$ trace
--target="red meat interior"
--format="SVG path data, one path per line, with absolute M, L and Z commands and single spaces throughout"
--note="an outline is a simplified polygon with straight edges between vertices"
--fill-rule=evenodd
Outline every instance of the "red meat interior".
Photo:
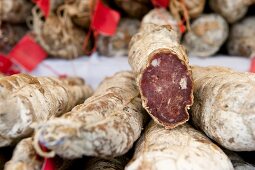
M 177 123 L 188 119 L 188 115 L 185 110 L 186 105 L 190 105 L 192 102 L 191 96 L 192 90 L 192 80 L 187 68 L 175 54 L 167 53 L 155 54 L 152 58 L 149 67 L 147 67 L 142 76 L 141 82 L 141 86 L 142 94 L 146 97 L 148 101 L 147 106 L 152 115 L 158 118 L 159 121 L 165 125 L 169 125 L 170 126 Z

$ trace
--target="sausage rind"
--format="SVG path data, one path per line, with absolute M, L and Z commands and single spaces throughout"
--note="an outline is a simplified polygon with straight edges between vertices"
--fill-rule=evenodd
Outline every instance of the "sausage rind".
M 140 31 L 131 40 L 129 54 L 129 63 L 136 75 L 137 81 L 141 95 L 143 106 L 155 121 L 166 128 L 173 128 L 188 121 L 189 117 L 187 110 L 193 104 L 193 86 L 190 65 L 189 67 L 187 54 L 183 48 L 179 43 L 178 37 L 175 31 L 169 25 L 161 26 L 153 24 L 143 24 Z

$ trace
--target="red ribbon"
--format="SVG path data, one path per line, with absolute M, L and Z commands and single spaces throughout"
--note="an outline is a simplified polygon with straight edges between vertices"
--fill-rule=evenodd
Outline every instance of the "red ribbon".
M 94 52 L 96 51 L 97 47 L 97 39 L 99 34 L 95 31 L 93 31 L 91 27 L 90 27 L 88 32 L 84 40 L 83 46 L 84 52 L 86 55 L 90 55 Z M 90 40 L 93 44 L 92 43 L 92 48 L 90 51 L 89 42 Z
M 42 47 L 38 44 L 36 42 L 33 37 L 29 34 L 27 34 L 18 42 L 10 52 L 8 55 L 8 58 L 18 64 L 25 68 L 26 70 L 31 71 L 36 68 L 38 64 L 44 60 L 47 56 L 47 54 Z
M 186 22 L 185 18 L 183 18 L 181 22 L 179 24 L 179 29 L 182 35 L 186 30 L 186 27 L 184 23 Z
M 8 72 L 8 71 L 11 67 L 13 63 L 10 61 L 12 60 L 10 60 L 6 57 L 5 56 L 0 54 L 0 72 L 4 73 Z
M 96 5 L 91 25 L 93 30 L 95 30 L 99 33 L 103 35 L 110 36 L 115 34 L 120 18 L 120 14 L 116 11 L 104 5 L 101 1 L 102 0 L 98 0 Z
M 42 170 L 55 170 L 56 169 L 55 164 L 54 158 L 44 158 L 44 162 L 42 168 Z M 48 150 L 46 147 L 40 144 L 40 148 L 41 147 L 43 151 L 47 152 Z
M 0 72 L 4 73 L 6 75 L 11 75 L 20 73 L 20 71 L 17 67 L 17 65 L 24 67 L 26 70 L 31 71 L 43 60 L 46 58 L 47 54 L 41 47 L 41 46 L 37 44 L 33 38 L 28 34 L 27 34 L 17 43 L 9 53 L 10 54 L 6 55 L 0 54 Z
M 15 64 L 8 58 L 5 55 L 1 54 L 0 55 L 0 72 L 6 75 L 11 75 L 20 73 L 19 69 L 15 68 Z
M 34 3 L 36 3 L 36 5 L 40 8 L 46 18 L 48 16 L 50 7 L 50 1 L 48 0 L 33 0 Z
M 152 4 L 156 7 L 160 7 L 167 8 L 169 5 L 170 0 L 151 0 Z
M 101 1 L 102 0 L 97 0 L 96 3 L 94 10 L 91 10 L 91 23 L 88 34 L 87 35 L 85 38 L 83 46 L 85 53 L 90 54 L 95 51 L 97 46 L 96 43 L 98 35 L 100 34 L 108 36 L 111 36 L 115 34 L 120 18 L 120 13 L 104 5 Z M 90 51 L 86 50 L 88 49 L 88 43 L 91 38 L 95 38 L 94 39 L 93 49 Z M 93 8 L 92 6 L 91 4 L 91 8 Z
M 249 70 L 249 72 L 255 73 L 255 56 L 251 58 L 251 62 Z
M 55 166 L 54 159 L 52 158 L 44 158 L 44 162 L 43 165 L 42 170 L 55 170 L 56 169 Z

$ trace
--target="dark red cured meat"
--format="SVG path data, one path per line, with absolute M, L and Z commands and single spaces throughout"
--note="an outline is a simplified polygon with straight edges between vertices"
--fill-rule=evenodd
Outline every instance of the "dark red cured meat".
M 167 128 L 172 128 L 187 121 L 189 117 L 187 109 L 193 102 L 192 98 L 193 86 L 191 72 L 187 68 L 187 67 L 176 55 L 169 52 L 170 53 L 158 53 L 154 55 L 150 61 L 150 65 L 144 70 L 141 80 L 140 86 L 142 94 L 147 100 L 146 107 L 149 113 L 158 120 L 159 123 L 164 125 Z

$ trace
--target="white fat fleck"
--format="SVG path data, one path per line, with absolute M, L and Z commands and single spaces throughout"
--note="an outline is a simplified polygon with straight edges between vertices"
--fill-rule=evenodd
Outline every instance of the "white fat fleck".
M 156 87 L 156 90 L 159 94 L 162 90 L 162 87 Z
M 167 104 L 168 106 L 170 104 L 171 100 L 169 97 Z
M 179 85 L 181 86 L 181 89 L 187 89 L 187 80 L 184 76 L 184 78 L 181 78 Z
M 160 65 L 161 60 L 159 59 L 154 59 L 153 61 L 152 59 L 151 65 L 155 67 Z

